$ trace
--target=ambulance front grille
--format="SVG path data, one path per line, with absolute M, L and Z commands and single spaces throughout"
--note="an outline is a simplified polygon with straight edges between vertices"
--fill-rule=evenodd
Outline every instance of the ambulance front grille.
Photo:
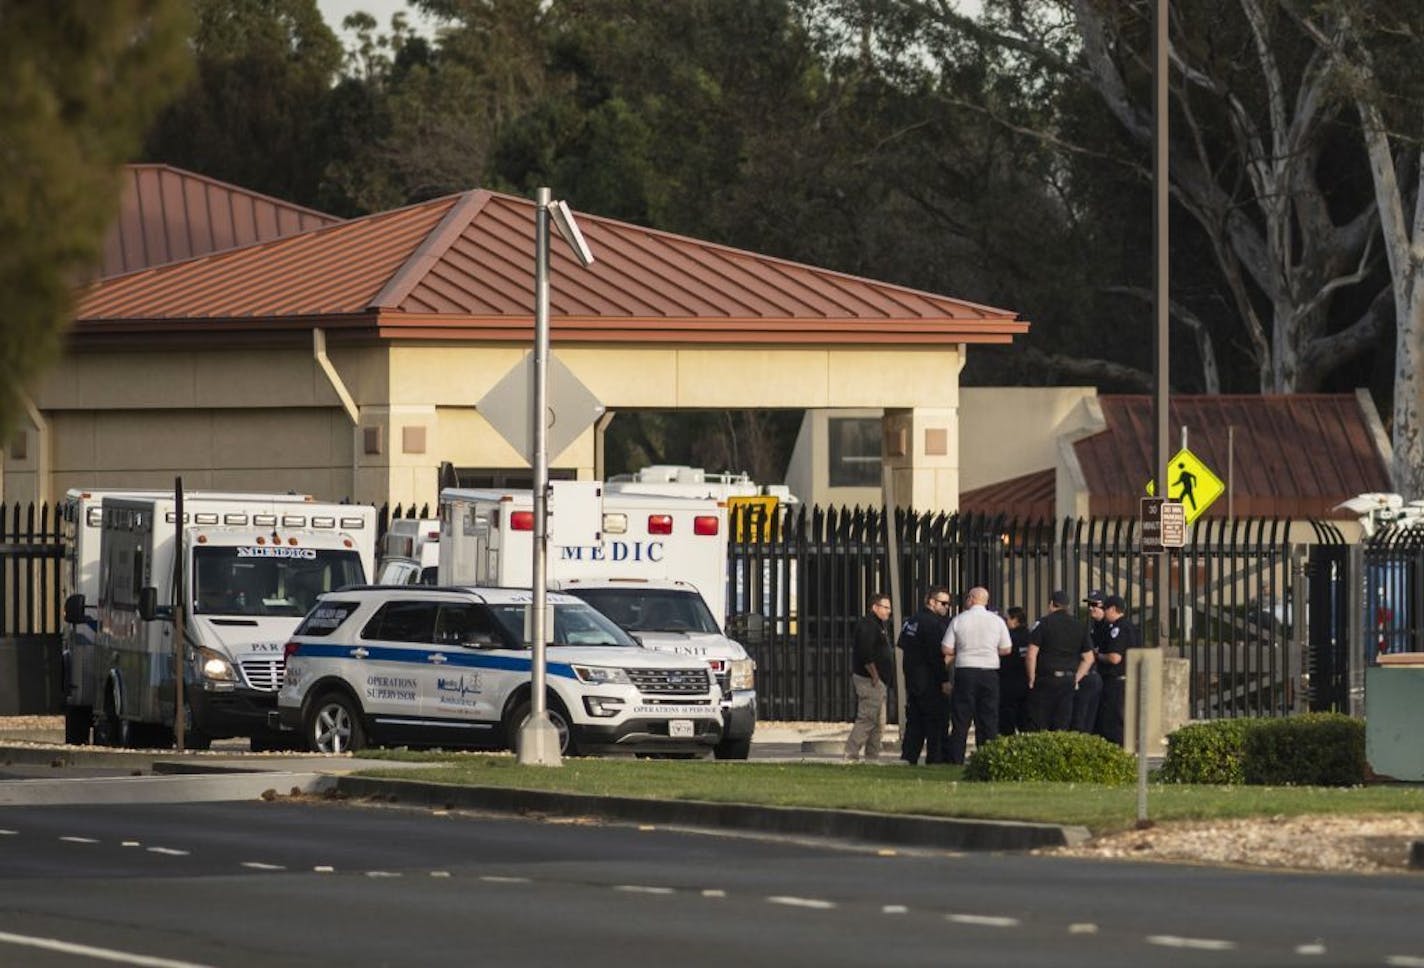
M 244 677 L 251 688 L 261 691 L 276 692 L 282 684 L 284 666 L 282 658 L 244 659 L 240 664 Z
M 677 695 L 681 696 L 706 694 L 710 687 L 710 672 L 705 668 L 700 669 L 627 669 L 626 671 L 633 684 L 645 695 Z

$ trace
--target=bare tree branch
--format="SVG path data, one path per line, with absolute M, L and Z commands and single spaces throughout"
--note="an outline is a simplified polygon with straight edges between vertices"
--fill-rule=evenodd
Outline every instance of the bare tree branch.
M 1075 357 L 1059 354 L 1052 354 L 1031 347 L 1024 349 L 1024 359 L 1033 366 L 1047 369 L 1070 378 L 1084 380 L 1095 383 L 1104 382 L 1113 382 L 1126 384 L 1141 388 L 1144 392 L 1150 392 L 1154 385 L 1152 374 L 1135 368 L 1105 360 Z
M 1206 394 L 1221 394 L 1221 383 L 1218 363 L 1211 334 L 1205 322 L 1184 304 L 1171 300 L 1169 304 L 1169 314 L 1191 330 L 1197 347 L 1202 368 L 1203 384 Z M 1155 294 L 1146 288 L 1130 286 L 1105 287 L 1104 292 L 1130 296 L 1151 305 Z

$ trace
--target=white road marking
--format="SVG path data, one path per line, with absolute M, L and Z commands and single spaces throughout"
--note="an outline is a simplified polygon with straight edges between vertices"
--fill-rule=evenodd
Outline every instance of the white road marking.
M 701 896 L 707 898 L 726 898 L 726 891 L 719 889 L 705 889 L 701 891 Z
M 515 884 L 530 883 L 531 878 L 523 877 L 517 877 L 490 875 L 480 876 L 480 880 L 491 883 L 502 883 Z
M 964 914 L 946 914 L 945 918 L 951 922 L 989 927 L 1013 927 L 1020 924 L 1019 919 L 1011 917 Z
M 318 865 L 313 868 L 313 872 L 326 873 L 330 873 L 334 872 L 334 868 L 329 865 Z
M 1387 956 L 1385 964 L 1394 968 L 1424 968 L 1424 958 L 1411 956 L 1395 955 L 1393 956 Z
M 131 847 L 138 847 L 142 845 L 139 841 L 131 840 L 127 840 L 122 842 L 121 841 L 121 846 L 126 848 Z
M 636 828 L 640 831 L 653 831 L 657 830 L 657 826 L 653 825 L 641 824 Z
M 1324 944 L 1312 944 L 1300 945 L 1295 948 L 1295 953 L 1302 956 L 1323 955 L 1327 952 Z
M 903 905 L 884 905 L 882 908 L 882 914 L 904 914 L 908 912 L 908 908 Z
M 661 895 L 669 895 L 675 893 L 674 889 L 666 887 L 635 885 L 615 885 L 613 889 L 619 891 L 633 893 L 639 893 Z
M 1068 930 L 1069 934 L 1094 934 L 1098 933 L 1098 926 L 1094 923 L 1081 922 L 1070 924 Z
M 58 839 L 64 842 L 84 844 L 95 844 L 99 843 L 98 839 L 76 836 L 62 836 Z
M 770 903 L 788 906 L 825 910 L 837 907 L 834 902 L 819 899 L 788 896 L 770 896 L 765 899 Z
M 898 855 L 898 851 L 894 849 L 881 849 L 877 850 L 877 856 L 892 857 Z
M 18 831 L 6 829 L 0 829 L 0 836 L 13 836 L 18 834 Z
M 433 878 L 448 878 L 452 875 L 447 871 L 439 870 L 430 871 L 430 876 Z
M 196 963 L 142 955 L 111 949 L 76 944 L 55 939 L 0 932 L 0 943 L 4 943 L 52 951 L 143 968 L 210 968 Z
M 286 870 L 285 866 L 259 862 L 243 862 L 241 866 L 252 869 L 273 871 L 280 870 Z
M 1147 943 L 1159 946 L 1199 950 L 1225 951 L 1236 949 L 1236 943 L 1231 941 L 1211 939 L 1192 938 L 1164 935 L 1155 935 L 1146 937 Z
M 154 853 L 170 856 L 185 856 L 189 855 L 189 851 L 180 849 L 161 847 L 149 847 L 147 850 Z
M 398 878 L 403 875 L 398 872 L 391 872 L 374 870 L 365 872 L 365 876 L 372 878 Z

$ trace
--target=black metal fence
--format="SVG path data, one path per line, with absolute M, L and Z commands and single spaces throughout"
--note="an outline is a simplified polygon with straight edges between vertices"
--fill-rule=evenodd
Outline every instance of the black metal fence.
M 7 507 L 0 505 L 0 715 L 25 715 L 57 712 L 62 706 L 61 626 L 60 579 L 64 548 L 57 508 L 14 505 Z
M 1022 605 L 1032 616 L 1044 611 L 1050 591 L 1063 588 L 1077 602 L 1092 589 L 1123 596 L 1131 619 L 1151 635 L 1157 630 L 1158 608 L 1150 592 L 1161 557 L 1139 554 L 1135 520 L 1018 521 L 999 517 L 896 512 L 890 521 L 879 510 L 802 508 L 755 519 L 734 508 L 730 529 L 728 623 L 731 634 L 746 642 L 756 661 L 761 715 L 774 720 L 847 720 L 854 715 L 849 680 L 851 632 L 872 593 L 898 594 L 897 615 L 913 614 L 929 588 L 943 584 L 957 597 L 975 585 L 988 588 L 995 607 Z M 1293 643 L 1291 600 L 1307 569 L 1299 547 L 1293 549 L 1287 520 L 1209 521 L 1194 526 L 1190 545 L 1171 556 L 1169 634 L 1174 653 L 1190 660 L 1189 713 L 1194 719 L 1285 714 L 1297 706 L 1303 642 Z M 898 583 L 891 583 L 891 544 L 897 560 Z

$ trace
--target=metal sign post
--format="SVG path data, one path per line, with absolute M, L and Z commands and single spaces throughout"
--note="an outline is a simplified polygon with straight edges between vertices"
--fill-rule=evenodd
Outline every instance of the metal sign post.
M 516 745 L 518 763 L 551 766 L 561 765 L 559 733 L 548 716 L 546 690 L 546 644 L 548 636 L 547 583 L 548 513 L 548 402 L 547 383 L 550 337 L 549 332 L 549 232 L 551 212 L 558 221 L 560 234 L 569 244 L 578 260 L 587 268 L 594 259 L 566 203 L 552 202 L 550 188 L 542 187 L 536 190 L 534 374 L 530 414 L 534 477 L 533 493 L 534 521 L 532 565 L 531 666 L 531 713 L 520 727 Z
M 534 372 L 531 424 L 533 435 L 534 467 L 533 497 L 534 515 L 531 622 L 531 713 L 520 729 L 518 740 L 518 761 L 523 764 L 556 766 L 561 764 L 559 736 L 548 715 L 546 695 L 547 514 L 548 463 L 547 456 L 547 401 L 546 382 L 549 345 L 548 320 L 549 290 L 548 265 L 548 237 L 550 189 L 538 188 L 536 198 L 536 238 Z
M 175 477 L 175 577 L 174 600 L 172 609 L 175 657 L 175 678 L 174 733 L 176 750 L 182 753 L 185 749 L 185 691 L 186 657 L 185 639 L 186 585 L 184 578 L 184 506 L 182 477 Z

